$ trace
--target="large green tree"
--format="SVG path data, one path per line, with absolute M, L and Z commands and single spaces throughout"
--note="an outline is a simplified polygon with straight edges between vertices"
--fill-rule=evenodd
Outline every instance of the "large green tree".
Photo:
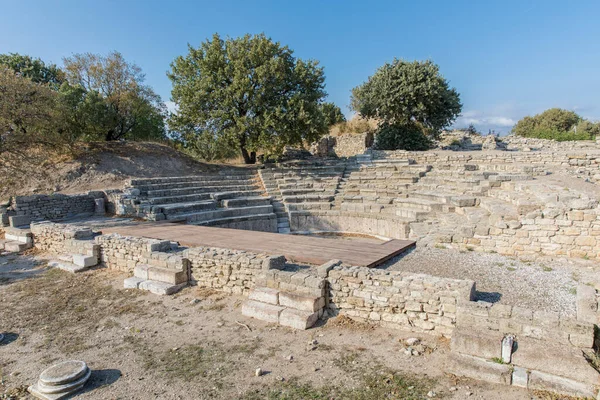
M 256 150 L 261 149 L 276 154 L 282 152 L 285 146 L 315 140 L 326 131 L 325 119 L 319 105 L 325 96 L 323 70 L 316 61 L 304 61 L 295 57 L 289 48 L 271 40 L 263 34 L 223 39 L 216 33 L 212 38 L 204 42 L 197 48 L 190 46 L 188 54 L 176 58 L 171 65 L 172 69 L 168 75 L 173 84 L 172 97 L 179 110 L 169 121 L 169 127 L 189 135 L 203 135 L 239 149 L 246 163 L 256 163 Z
M 397 59 L 390 63 L 386 63 L 375 72 L 366 82 L 352 90 L 351 103 L 351 108 L 363 117 L 376 119 L 385 125 L 404 125 L 417 123 L 429 132 L 435 135 L 443 128 L 451 124 L 461 112 L 462 106 L 459 95 L 456 89 L 450 87 L 448 81 L 440 74 L 438 66 L 431 61 L 422 62 L 418 61 L 409 62 Z
M 64 59 L 66 78 L 69 86 L 61 85 L 61 92 L 67 96 L 65 105 L 71 110 L 70 123 L 81 130 L 81 135 L 91 139 L 117 140 L 125 138 L 136 139 L 162 139 L 166 134 L 164 120 L 166 108 L 158 95 L 148 86 L 144 84 L 145 76 L 137 65 L 127 62 L 119 52 L 112 52 L 105 56 L 89 53 L 73 55 Z
M 28 78 L 36 83 L 48 84 L 57 89 L 65 80 L 65 75 L 63 71 L 54 64 L 47 64 L 39 58 L 33 58 L 29 56 L 16 53 L 11 53 L 7 54 L 0 54 L 0 64 L 7 67 L 12 70 L 20 76 Z

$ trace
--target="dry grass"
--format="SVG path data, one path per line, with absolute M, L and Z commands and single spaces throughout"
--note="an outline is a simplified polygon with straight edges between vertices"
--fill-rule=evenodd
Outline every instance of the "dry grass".
M 143 315 L 145 311 L 141 304 L 135 299 L 140 293 L 136 291 L 118 291 L 105 282 L 114 271 L 90 271 L 89 273 L 73 274 L 56 269 L 52 269 L 37 277 L 28 279 L 10 285 L 5 289 L 13 295 L 14 300 L 4 306 L 0 321 L 0 325 L 11 326 L 12 330 L 28 329 L 40 332 L 44 335 L 44 341 L 38 345 L 38 349 L 49 348 L 57 348 L 66 354 L 77 353 L 89 347 L 88 340 L 89 332 L 99 328 L 103 320 L 120 315 Z M 33 298 L 44 298 L 43 302 L 29 301 Z
M 371 119 L 365 119 L 360 117 L 356 115 L 348 121 L 336 124 L 330 128 L 329 134 L 333 136 L 339 136 L 347 134 L 355 134 L 373 131 L 377 128 L 378 124 L 377 120 Z
M 339 315 L 338 317 L 332 318 L 328 320 L 325 326 L 333 328 L 341 328 L 348 329 L 354 331 L 371 331 L 375 329 L 372 325 L 354 320 L 344 315 Z

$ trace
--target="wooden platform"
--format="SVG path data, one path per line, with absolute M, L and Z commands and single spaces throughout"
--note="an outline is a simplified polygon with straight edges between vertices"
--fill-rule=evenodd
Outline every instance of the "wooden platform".
M 319 265 L 333 259 L 338 259 L 348 264 L 356 266 L 374 267 L 382 263 L 414 246 L 416 242 L 409 240 L 391 240 L 386 242 L 376 243 L 370 240 L 353 239 L 349 240 L 340 240 L 301 235 L 290 235 L 221 228 L 169 223 L 159 223 L 147 222 L 136 225 L 101 229 L 103 233 L 117 233 L 125 236 L 144 237 L 179 242 L 181 246 L 192 247 L 215 247 L 278 255 L 285 255 L 288 260 L 295 263 L 315 264 Z

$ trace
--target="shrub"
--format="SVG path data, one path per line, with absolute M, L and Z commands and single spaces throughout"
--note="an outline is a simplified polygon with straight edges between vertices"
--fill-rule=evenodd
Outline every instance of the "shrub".
M 532 117 L 527 116 L 520 120 L 513 128 L 513 133 L 519 136 L 525 137 L 545 139 L 560 141 L 583 140 L 589 140 L 600 134 L 600 125 L 583 119 L 579 115 L 574 112 L 557 108 L 552 108 Z
M 382 124 L 378 130 L 375 141 L 375 147 L 380 150 L 402 150 L 417 151 L 428 150 L 432 145 L 431 141 L 424 132 L 422 127 L 414 123 L 400 125 Z

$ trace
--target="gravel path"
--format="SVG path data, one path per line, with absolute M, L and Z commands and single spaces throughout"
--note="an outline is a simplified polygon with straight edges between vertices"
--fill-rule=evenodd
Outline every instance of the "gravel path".
M 458 279 L 470 279 L 476 282 L 478 300 L 521 306 L 538 310 L 556 311 L 572 316 L 576 316 L 576 289 L 581 273 L 576 266 L 570 265 L 568 261 L 526 262 L 496 254 L 469 252 L 462 252 L 452 249 L 442 249 L 431 247 L 419 247 L 410 253 L 391 260 L 381 268 L 392 270 L 400 270 Z

